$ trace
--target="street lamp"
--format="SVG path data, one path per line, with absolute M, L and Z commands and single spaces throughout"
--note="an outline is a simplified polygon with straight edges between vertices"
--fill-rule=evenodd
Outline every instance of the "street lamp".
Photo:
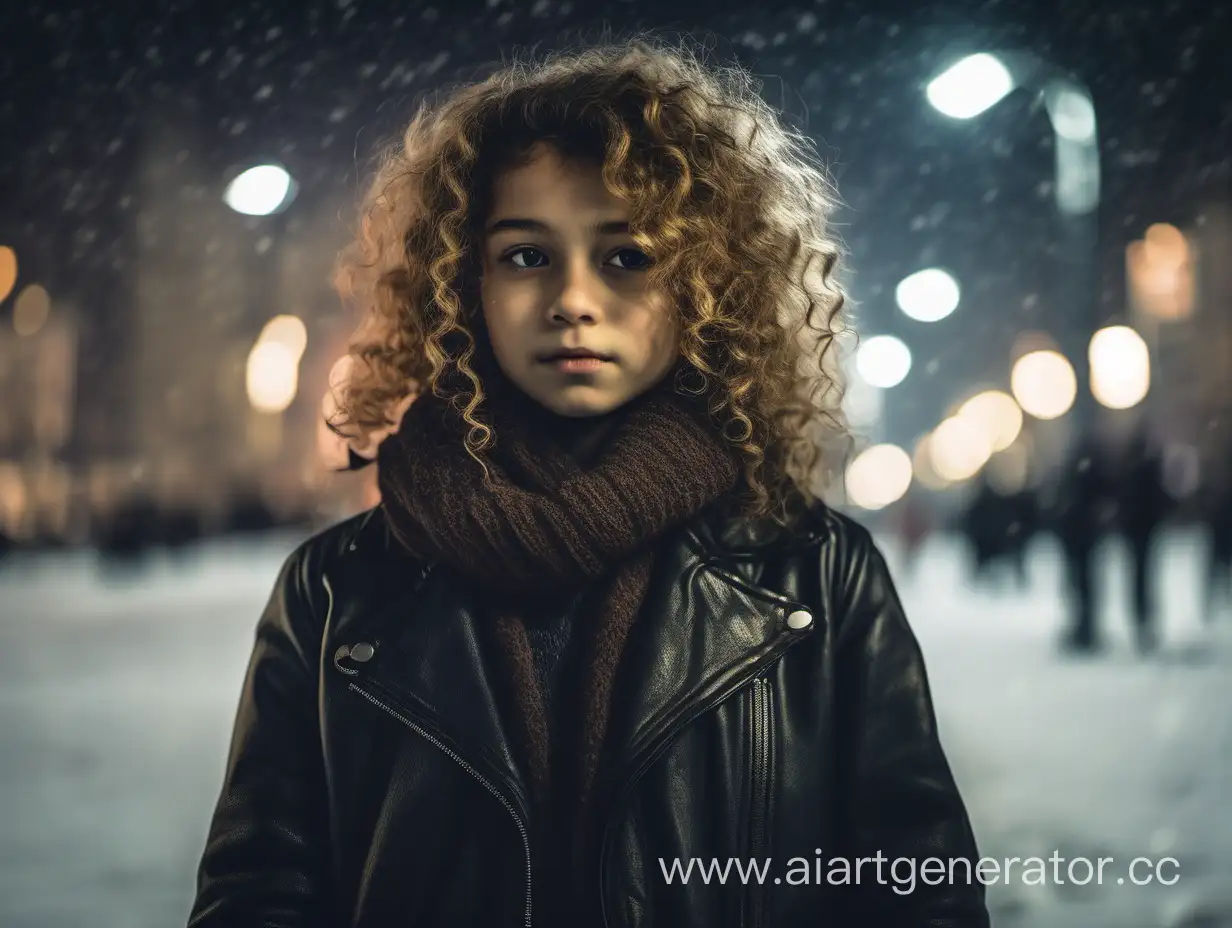
M 932 79 L 925 89 L 930 105 L 951 118 L 968 120 L 988 109 L 1016 89 L 1028 90 L 1042 100 L 1053 132 L 1055 166 L 1054 199 L 1060 218 L 1058 255 L 1066 268 L 1072 305 L 1062 309 L 1075 320 L 1087 320 L 1077 331 L 1068 332 L 1070 353 L 1084 369 L 1079 372 L 1084 381 L 1089 378 L 1086 344 L 1091 332 L 1102 324 L 1098 278 L 1098 208 L 1100 201 L 1100 164 L 1096 113 L 1089 90 L 1071 75 L 1032 53 L 1017 51 L 983 52 L 966 56 Z M 1087 390 L 1083 390 L 1074 409 L 1079 428 L 1089 427 L 1095 412 Z
M 1027 52 L 982 52 L 966 56 L 932 79 L 926 87 L 926 95 L 931 105 L 943 114 L 956 119 L 971 119 L 994 105 L 1014 90 L 1020 88 L 1032 91 L 1042 98 L 1054 135 L 1056 167 L 1055 200 L 1061 214 L 1075 216 L 1088 214 L 1098 207 L 1100 192 L 1100 173 L 1096 116 L 1090 92 L 1085 86 L 1047 61 Z
M 248 252 L 244 267 L 247 318 L 249 322 L 278 309 L 281 301 L 277 243 L 285 230 L 288 208 L 298 192 L 297 184 L 285 168 L 274 162 L 264 162 L 248 167 L 232 177 L 221 198 L 232 211 L 257 220 L 247 224 L 250 229 L 262 229 L 261 237 Z M 294 400 L 298 391 L 298 367 L 303 348 L 303 324 L 297 319 L 276 315 L 248 355 L 246 370 L 246 392 L 249 400 L 248 427 L 245 456 L 255 452 L 258 465 L 266 468 L 275 461 L 283 447 L 283 414 Z
M 223 199 L 229 207 L 243 215 L 264 216 L 279 212 L 287 207 L 297 192 L 295 183 L 287 171 L 278 164 L 262 164 L 247 169 L 234 178 L 228 186 Z

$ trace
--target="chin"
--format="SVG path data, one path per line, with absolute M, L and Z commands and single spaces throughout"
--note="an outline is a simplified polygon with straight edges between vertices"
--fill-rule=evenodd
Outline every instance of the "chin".
M 581 418 L 602 415 L 619 407 L 623 401 L 619 397 L 602 395 L 572 396 L 557 393 L 552 395 L 535 397 L 539 403 L 558 415 L 571 418 Z

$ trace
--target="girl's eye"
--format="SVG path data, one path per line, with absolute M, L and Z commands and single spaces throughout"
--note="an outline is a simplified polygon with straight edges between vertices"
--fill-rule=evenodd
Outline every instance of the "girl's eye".
M 523 246 L 515 249 L 505 255 L 504 260 L 511 262 L 516 267 L 523 269 L 531 269 L 543 266 L 541 263 L 521 263 L 514 259 L 520 256 L 524 257 L 528 255 L 542 259 L 546 262 L 546 257 L 542 252 L 535 248 Z
M 623 248 L 613 256 L 613 260 L 619 258 L 623 261 L 619 269 L 626 270 L 642 270 L 648 268 L 652 262 L 650 258 L 646 254 L 639 250 L 634 248 Z

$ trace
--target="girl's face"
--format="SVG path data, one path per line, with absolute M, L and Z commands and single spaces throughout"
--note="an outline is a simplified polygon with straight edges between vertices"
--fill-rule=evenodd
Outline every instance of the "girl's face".
M 500 174 L 493 189 L 492 212 L 484 224 L 482 307 L 493 350 L 502 371 L 524 392 L 549 410 L 568 417 L 594 416 L 613 410 L 652 387 L 670 370 L 678 355 L 677 325 L 661 294 L 646 287 L 647 256 L 635 246 L 627 228 L 628 207 L 605 189 L 598 166 L 562 161 L 553 149 L 539 145 L 526 165 Z M 568 349 L 584 350 L 600 357 L 558 360 Z

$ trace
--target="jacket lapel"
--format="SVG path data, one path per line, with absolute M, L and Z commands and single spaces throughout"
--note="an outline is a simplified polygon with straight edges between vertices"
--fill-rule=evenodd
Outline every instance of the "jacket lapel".
M 353 547 L 349 569 L 341 573 L 339 583 L 345 583 L 346 592 L 336 596 L 330 634 L 333 649 L 362 642 L 373 645 L 371 657 L 361 663 L 347 659 L 330 669 L 349 675 L 352 686 L 388 704 L 426 730 L 490 780 L 525 812 L 529 796 L 528 782 L 514 756 L 514 733 L 508 724 L 505 694 L 499 689 L 504 669 L 495 665 L 493 648 L 484 631 L 468 587 L 441 565 L 414 563 L 387 538 Z
M 621 660 L 614 686 L 611 717 L 600 770 L 600 789 L 609 801 L 615 798 L 683 725 L 741 688 L 793 643 L 811 632 L 815 623 L 792 629 L 786 617 L 805 608 L 802 604 L 751 582 L 714 550 L 705 547 L 705 535 L 694 525 L 662 545 L 644 605 Z
M 702 516 L 661 542 L 646 597 L 617 669 L 610 718 L 596 783 L 599 801 L 614 799 L 682 725 L 738 690 L 796 641 L 811 633 L 817 622 L 793 629 L 786 619 L 795 611 L 814 608 L 759 585 L 748 552 L 730 544 L 732 535 Z M 385 532 L 382 542 L 351 559 L 354 576 L 339 575 L 347 590 L 331 607 L 331 647 L 365 641 L 375 646 L 371 659 L 350 667 L 353 685 L 389 702 L 499 784 L 526 811 L 529 780 L 516 759 L 515 736 L 491 638 L 482 634 L 482 620 L 468 587 L 443 566 L 431 566 L 421 581 L 419 566 L 397 551 Z M 775 544 L 760 543 L 761 561 Z

